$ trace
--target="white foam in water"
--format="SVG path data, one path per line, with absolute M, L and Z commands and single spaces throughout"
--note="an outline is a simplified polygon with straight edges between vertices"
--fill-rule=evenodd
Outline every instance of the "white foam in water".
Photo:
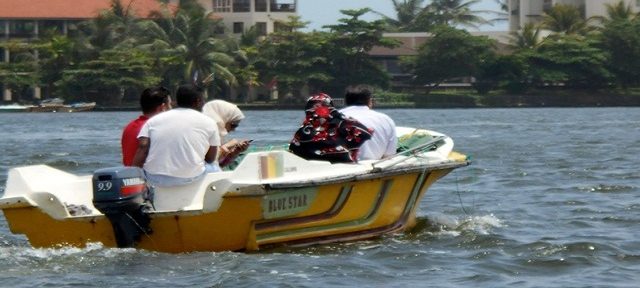
M 443 227 L 444 229 L 438 232 L 439 235 L 459 236 L 462 231 L 473 231 L 477 233 L 485 235 L 489 234 L 491 229 L 494 228 L 502 227 L 502 221 L 492 214 L 481 216 L 471 216 L 464 219 L 460 220 L 453 216 L 441 214 L 431 215 L 430 214 L 429 219 L 434 225 Z
M 102 243 L 96 242 L 98 243 L 88 243 L 86 247 L 82 248 L 68 246 L 57 248 L 38 248 L 16 247 L 0 247 L 0 257 L 4 258 L 7 257 L 21 258 L 26 257 L 30 258 L 45 259 L 52 257 L 82 255 L 96 251 L 103 251 L 102 256 L 107 258 L 116 257 L 121 254 L 126 253 L 131 253 L 136 251 L 136 249 L 132 248 L 117 249 L 105 248 Z
M 502 221 L 492 214 L 482 216 L 474 216 L 467 219 L 463 221 L 463 223 L 459 226 L 457 230 L 471 230 L 484 235 L 489 234 L 491 228 L 497 228 L 502 227 Z

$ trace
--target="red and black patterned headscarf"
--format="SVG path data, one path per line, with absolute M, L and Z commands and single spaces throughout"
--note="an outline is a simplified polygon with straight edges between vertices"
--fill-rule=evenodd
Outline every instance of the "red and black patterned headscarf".
M 359 122 L 352 118 L 346 116 L 341 113 L 334 107 L 330 96 L 323 93 L 311 96 L 308 100 L 305 109 L 306 116 L 302 125 L 295 134 L 289 146 L 289 150 L 293 153 L 306 159 L 321 160 L 333 162 L 356 162 L 359 148 L 365 141 L 371 138 L 372 131 Z

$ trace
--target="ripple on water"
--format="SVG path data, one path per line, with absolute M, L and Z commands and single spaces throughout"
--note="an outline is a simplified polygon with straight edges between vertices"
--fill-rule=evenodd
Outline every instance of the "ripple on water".
M 640 176 L 635 155 L 640 154 L 638 108 L 562 109 L 539 109 L 389 110 L 390 114 L 400 126 L 426 126 L 453 136 L 457 149 L 473 157 L 471 166 L 456 170 L 437 182 L 421 204 L 429 214 L 419 215 L 416 227 L 407 233 L 388 235 L 370 240 L 299 248 L 285 247 L 253 253 L 202 253 L 168 254 L 136 250 L 117 250 L 99 246 L 81 249 L 62 248 L 58 251 L 32 248 L 23 235 L 12 235 L 0 211 L 0 286 L 97 287 L 188 287 L 197 286 L 236 287 L 346 287 L 372 286 L 390 287 L 636 287 L 640 262 L 638 183 Z M 45 163 L 72 173 L 87 172 L 119 162 L 119 130 L 138 113 L 118 113 L 1 115 L 0 148 L 0 186 L 5 182 L 8 168 L 22 165 Z M 287 143 L 303 117 L 303 111 L 246 111 L 246 119 L 233 137 L 254 139 L 257 146 Z M 482 213 L 471 216 L 458 206 L 467 206 Z
M 590 192 L 603 193 L 619 193 L 630 192 L 635 191 L 636 187 L 624 185 L 617 185 L 601 184 L 597 184 L 599 185 L 575 187 L 577 190 Z

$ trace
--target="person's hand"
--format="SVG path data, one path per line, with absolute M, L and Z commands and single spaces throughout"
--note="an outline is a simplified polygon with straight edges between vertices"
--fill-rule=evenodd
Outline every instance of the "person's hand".
M 239 140 L 238 143 L 236 143 L 234 147 L 238 154 L 239 153 L 246 151 L 250 145 L 251 140 Z
M 241 153 L 247 150 L 250 144 L 251 140 L 243 140 L 233 139 L 221 146 L 223 147 L 219 163 L 222 168 L 227 165 Z

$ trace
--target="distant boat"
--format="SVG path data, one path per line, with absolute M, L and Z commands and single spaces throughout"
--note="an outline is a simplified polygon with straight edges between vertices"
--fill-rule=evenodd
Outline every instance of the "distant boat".
M 26 106 L 17 104 L 13 103 L 15 104 L 4 105 L 0 105 L 0 112 L 25 112 L 29 111 L 30 106 Z
M 52 98 L 48 99 L 45 99 L 40 102 L 39 106 L 50 107 L 64 106 L 64 100 L 60 98 Z
M 90 111 L 94 109 L 97 103 L 93 102 L 80 102 L 67 105 L 64 104 L 64 100 L 59 98 L 53 98 L 49 99 L 42 100 L 38 106 L 33 106 L 29 108 L 29 112 L 77 112 Z
M 96 105 L 96 103 L 94 102 L 77 102 L 79 103 L 74 103 L 70 105 L 69 106 L 71 110 L 71 111 L 68 112 L 77 112 L 90 111 L 94 109 Z

